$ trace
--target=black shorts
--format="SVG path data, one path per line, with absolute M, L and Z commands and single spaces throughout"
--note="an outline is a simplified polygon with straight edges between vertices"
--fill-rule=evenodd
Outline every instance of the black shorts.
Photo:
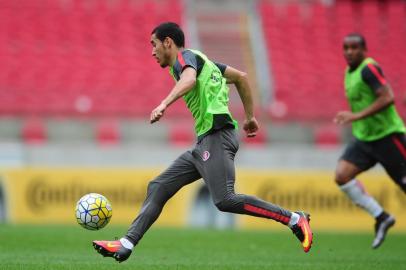
M 402 133 L 394 133 L 378 140 L 367 142 L 356 139 L 347 146 L 341 158 L 355 165 L 362 170 L 367 170 L 372 167 L 377 163 L 379 163 L 383 166 L 390 177 L 406 191 L 406 136 Z

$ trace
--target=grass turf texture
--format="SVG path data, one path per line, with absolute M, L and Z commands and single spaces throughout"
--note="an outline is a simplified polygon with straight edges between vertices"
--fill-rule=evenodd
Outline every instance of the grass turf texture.
M 377 250 L 370 249 L 373 234 L 316 232 L 313 247 L 309 254 L 304 253 L 294 235 L 287 231 L 257 231 L 178 229 L 152 229 L 139 244 L 128 261 L 119 264 L 110 258 L 103 258 L 92 248 L 91 241 L 96 240 L 112 239 L 112 236 L 121 236 L 126 228 L 110 226 L 98 232 L 87 231 L 77 226 L 22 226 L 0 225 L 0 269 L 22 269 L 26 270 L 57 269 L 93 269 L 97 270 L 108 269 L 222 269 L 281 269 L 285 270 L 296 269 L 326 269 L 330 270 L 361 269 L 392 269 L 406 269 L 406 257 L 404 251 L 406 240 L 406 234 L 390 233 L 384 244 Z

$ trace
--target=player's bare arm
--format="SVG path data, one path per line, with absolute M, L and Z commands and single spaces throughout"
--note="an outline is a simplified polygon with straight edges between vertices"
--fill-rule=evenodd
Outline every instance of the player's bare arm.
M 258 123 L 254 116 L 252 92 L 248 82 L 247 74 L 234 68 L 227 66 L 223 76 L 226 78 L 228 84 L 234 84 L 236 87 L 244 107 L 246 120 L 244 121 L 243 128 L 247 134 L 248 137 L 252 137 L 256 136 L 257 130 L 258 132 L 259 127 Z
M 348 111 L 339 111 L 334 119 L 334 122 L 338 124 L 346 124 L 367 117 L 376 113 L 385 108 L 394 102 L 394 97 L 392 89 L 389 84 L 385 84 L 379 88 L 376 92 L 377 98 L 372 104 L 363 110 L 357 113 L 355 113 Z
M 169 106 L 178 99 L 184 95 L 194 87 L 196 82 L 196 70 L 190 67 L 186 67 L 182 73 L 179 80 L 169 94 L 151 113 L 150 120 L 151 124 L 159 120 L 163 116 L 166 109 Z

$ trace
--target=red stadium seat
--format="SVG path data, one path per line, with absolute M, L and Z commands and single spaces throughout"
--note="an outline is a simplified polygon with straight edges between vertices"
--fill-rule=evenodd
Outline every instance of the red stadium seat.
M 33 113 L 48 116 L 60 115 L 73 116 L 83 115 L 98 116 L 144 116 L 164 97 L 173 81 L 168 74 L 159 67 L 152 58 L 149 40 L 151 29 L 160 22 L 170 20 L 180 23 L 183 10 L 180 0 L 161 0 L 156 2 L 148 0 L 83 1 L 79 0 L 55 1 L 44 1 L 32 0 L 16 1 L 0 0 L 0 59 L 0 106 L 0 114 L 10 114 L 29 115 Z M 85 95 L 92 104 L 86 111 L 77 110 L 76 101 Z
M 365 35 L 370 53 L 381 65 L 385 74 L 395 91 L 401 97 L 406 88 L 406 57 L 403 52 L 406 51 L 406 4 L 402 1 L 337 1 L 333 6 L 326 6 L 319 4 L 305 5 L 298 3 L 291 3 L 283 5 L 275 4 L 269 1 L 263 0 L 259 5 L 269 57 L 269 62 L 272 66 L 274 90 L 274 102 L 286 105 L 286 113 L 282 118 L 293 120 L 311 121 L 318 120 L 330 121 L 337 111 L 348 108 L 344 95 L 343 82 L 344 69 L 346 65 L 342 56 L 341 47 L 343 37 L 350 32 L 358 31 Z M 401 113 L 405 116 L 406 106 L 397 106 Z
M 181 121 L 179 122 L 175 122 L 170 125 L 169 136 L 170 143 L 175 146 L 180 146 L 182 147 L 187 146 L 191 146 L 196 140 L 196 138 L 193 127 L 193 123 L 189 121 Z
M 109 119 L 110 120 L 103 120 L 98 123 L 96 130 L 96 138 L 98 143 L 103 146 L 114 145 L 118 144 L 120 142 L 121 136 L 119 128 L 119 125 L 117 121 Z
M 340 128 L 336 125 L 330 124 L 326 124 L 328 125 L 323 125 L 316 127 L 314 137 L 316 146 L 323 148 L 324 147 L 337 147 L 341 143 L 340 132 Z
M 24 123 L 22 129 L 22 133 L 21 135 L 24 142 L 28 144 L 42 144 L 46 142 L 47 140 L 47 134 L 45 126 L 43 122 L 40 118 L 28 118 Z

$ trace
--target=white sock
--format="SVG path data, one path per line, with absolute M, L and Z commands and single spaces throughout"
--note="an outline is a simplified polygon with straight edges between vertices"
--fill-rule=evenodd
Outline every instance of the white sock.
M 300 215 L 294 212 L 293 211 L 290 219 L 288 225 L 290 228 L 294 226 L 299 221 L 300 217 Z
M 383 209 L 379 203 L 365 191 L 363 186 L 362 183 L 355 179 L 354 179 L 341 186 L 340 187 L 340 188 L 355 204 L 364 209 L 371 215 L 375 218 L 380 214 L 382 213 Z
M 125 238 L 121 238 L 120 241 L 123 246 L 124 247 L 128 249 L 132 250 L 134 246 L 129 240 Z

